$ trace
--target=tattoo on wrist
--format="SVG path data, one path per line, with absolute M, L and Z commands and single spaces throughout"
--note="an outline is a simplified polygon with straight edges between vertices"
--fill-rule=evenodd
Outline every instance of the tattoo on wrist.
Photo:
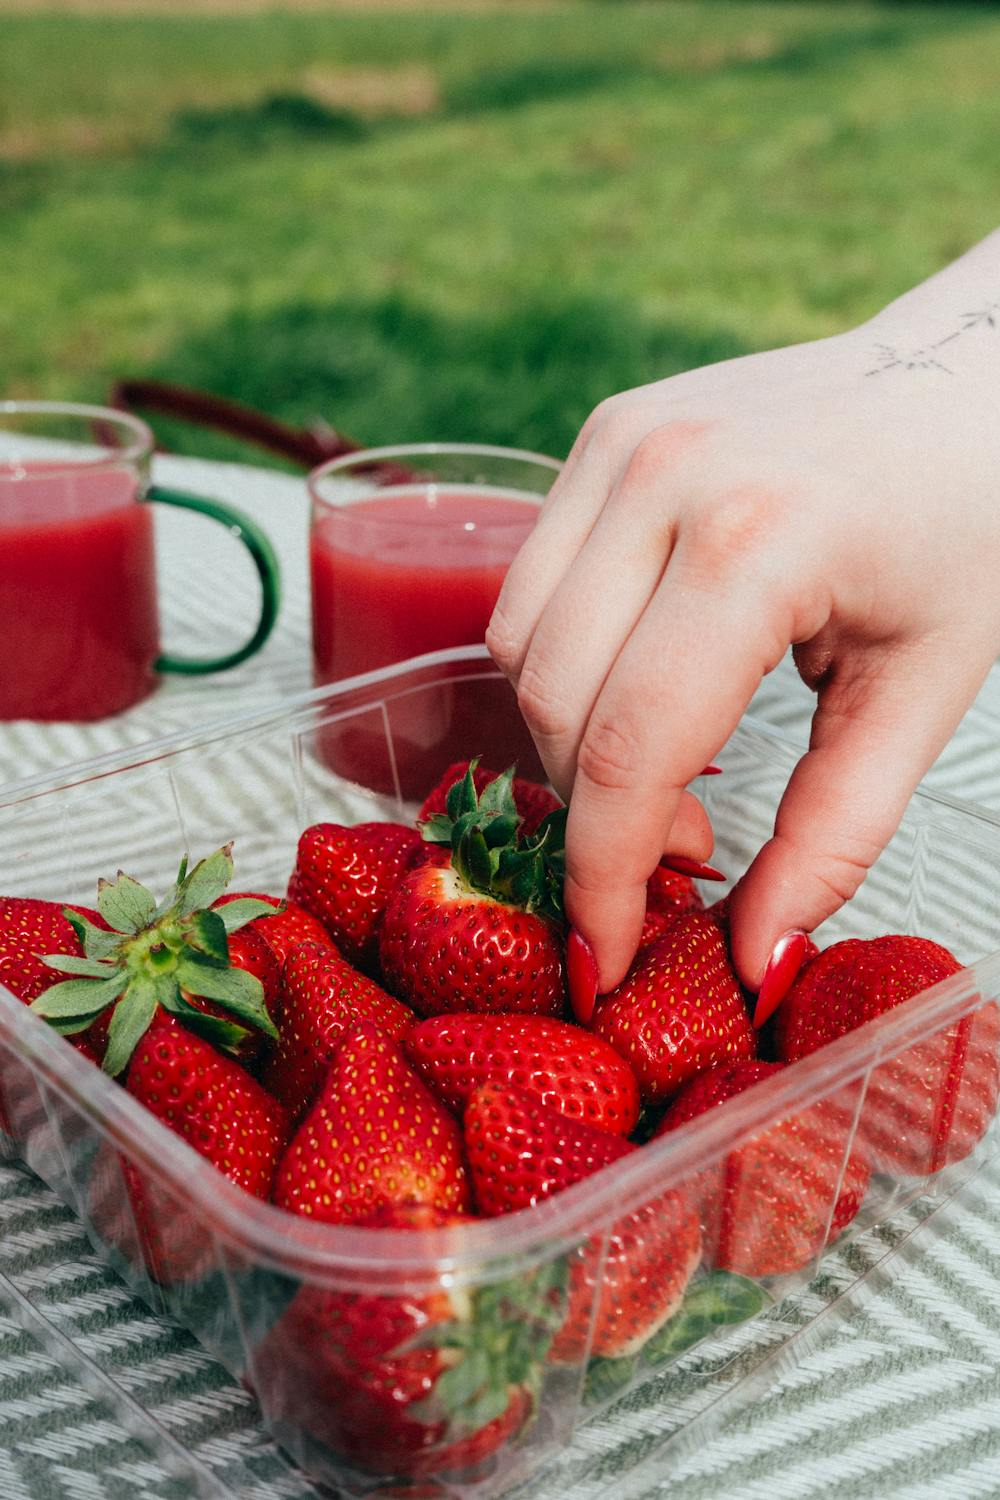
M 935 343 L 917 347 L 877 343 L 875 347 L 876 363 L 865 373 L 868 377 L 894 370 L 923 370 L 931 369 L 950 374 L 955 373 L 945 361 L 948 355 L 940 353 L 957 341 L 975 330 L 997 331 L 1000 327 L 1000 299 L 981 306 L 977 311 L 963 314 L 960 319 L 960 326 Z

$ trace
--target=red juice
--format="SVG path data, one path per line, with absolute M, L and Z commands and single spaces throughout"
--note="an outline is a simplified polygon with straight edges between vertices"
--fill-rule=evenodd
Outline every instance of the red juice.
M 314 672 L 316 684 L 332 682 L 434 650 L 482 641 L 508 565 L 535 523 L 540 498 L 514 491 L 459 485 L 414 485 L 337 506 L 317 506 L 311 541 Z M 441 687 L 404 703 L 396 699 L 390 711 L 390 728 L 402 795 L 419 798 L 450 761 L 477 754 L 499 770 L 516 758 L 524 774 L 539 774 L 538 761 L 509 686 L 494 678 L 455 691 Z M 373 715 L 371 724 L 348 723 L 327 728 L 322 735 L 321 752 L 339 773 L 379 790 L 395 790 L 381 715 Z
M 0 719 L 93 720 L 116 713 L 145 697 L 157 685 L 153 664 L 159 652 L 152 513 L 136 500 L 136 477 L 125 470 L 73 468 L 51 463 L 0 465 Z

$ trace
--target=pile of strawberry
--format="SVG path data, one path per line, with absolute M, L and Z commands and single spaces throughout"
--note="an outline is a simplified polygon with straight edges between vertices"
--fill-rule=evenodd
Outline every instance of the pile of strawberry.
M 231 847 L 187 867 L 161 902 L 127 875 L 99 885 L 96 909 L 0 897 L 0 980 L 243 1191 L 315 1222 L 434 1232 L 532 1207 L 624 1158 L 959 969 L 957 959 L 930 940 L 898 935 L 813 949 L 776 1018 L 759 1034 L 728 954 L 725 902 L 707 910 L 689 878 L 659 869 L 649 883 L 643 941 L 629 974 L 581 1027 L 569 1014 L 562 896 L 565 811 L 546 788 L 469 763 L 453 766 L 425 801 L 416 825 L 319 823 L 302 834 L 287 896 L 230 893 Z M 935 1171 L 971 1152 L 997 1108 L 1000 1013 L 991 1005 L 876 1070 L 860 1113 L 830 1101 L 778 1121 L 679 1188 L 667 1189 L 566 1254 L 510 1280 L 396 1295 L 303 1285 L 254 1350 L 248 1375 L 273 1421 L 292 1423 L 361 1466 L 406 1476 L 470 1470 L 530 1422 L 546 1367 L 592 1361 L 591 1369 L 631 1369 L 640 1350 L 651 1363 L 760 1305 L 742 1281 L 802 1271 L 860 1210 L 873 1172 L 910 1175 Z M 153 1177 L 108 1148 L 93 1167 L 91 1215 L 99 1231 L 164 1286 L 198 1279 L 214 1262 L 212 1233 Z M 2 1123 L 17 1137 L 18 1104 L 11 1090 Z

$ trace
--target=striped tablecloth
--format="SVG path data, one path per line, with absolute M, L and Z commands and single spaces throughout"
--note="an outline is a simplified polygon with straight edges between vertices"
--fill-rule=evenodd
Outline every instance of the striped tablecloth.
M 832 1316 L 786 1345 L 759 1383 L 759 1394 L 704 1428 L 698 1446 L 669 1465 L 655 1451 L 679 1415 L 654 1387 L 638 1392 L 582 1429 L 554 1472 L 530 1487 L 530 1500 L 595 1500 L 599 1497 L 687 1500 L 804 1500 L 836 1494 L 839 1500 L 961 1500 L 1000 1495 L 1000 1170 L 987 1169 L 907 1242 L 908 1220 L 845 1253 L 875 1263 L 898 1239 L 902 1244 Z M 252 1399 L 180 1329 L 139 1302 L 93 1255 L 78 1220 L 22 1165 L 0 1165 L 0 1500 L 320 1500 L 319 1493 L 287 1462 L 262 1429 Z M 255 469 L 163 458 L 156 467 L 160 482 L 229 499 L 266 525 L 284 568 L 284 606 L 276 633 L 260 657 L 222 678 L 169 681 L 152 699 L 114 721 L 88 727 L 9 725 L 0 730 L 0 780 L 8 780 L 279 698 L 309 686 L 305 492 L 301 480 Z M 158 520 L 164 638 L 172 649 L 195 651 L 227 630 L 237 639 L 255 615 L 253 572 L 231 539 L 205 521 L 172 512 Z M 949 793 L 1000 809 L 1000 677 L 992 679 L 929 779 Z M 805 737 L 810 699 L 786 663 L 763 686 L 753 709 L 792 736 Z M 837 1296 L 836 1267 L 813 1299 L 819 1307 Z

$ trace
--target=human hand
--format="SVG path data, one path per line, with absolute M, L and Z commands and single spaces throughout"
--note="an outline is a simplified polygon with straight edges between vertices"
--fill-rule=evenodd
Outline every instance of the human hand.
M 712 366 L 631 391 L 603 403 L 585 424 L 528 540 L 509 571 L 486 639 L 493 656 L 512 681 L 552 783 L 568 802 L 566 908 L 572 923 L 593 949 L 602 992 L 623 978 L 641 929 L 645 882 L 665 849 L 701 861 L 712 853 L 708 820 L 684 788 L 724 745 L 761 680 L 792 646 L 799 672 L 818 695 L 811 740 L 782 797 L 774 833 L 732 893 L 733 959 L 744 983 L 757 990 L 776 940 L 793 929 L 810 930 L 852 895 L 897 825 L 912 790 L 946 743 L 1000 648 L 1000 398 L 992 363 L 1000 344 L 967 337 L 964 362 L 890 365 L 884 352 L 900 334 L 900 303 L 882 318 L 843 336 Z

